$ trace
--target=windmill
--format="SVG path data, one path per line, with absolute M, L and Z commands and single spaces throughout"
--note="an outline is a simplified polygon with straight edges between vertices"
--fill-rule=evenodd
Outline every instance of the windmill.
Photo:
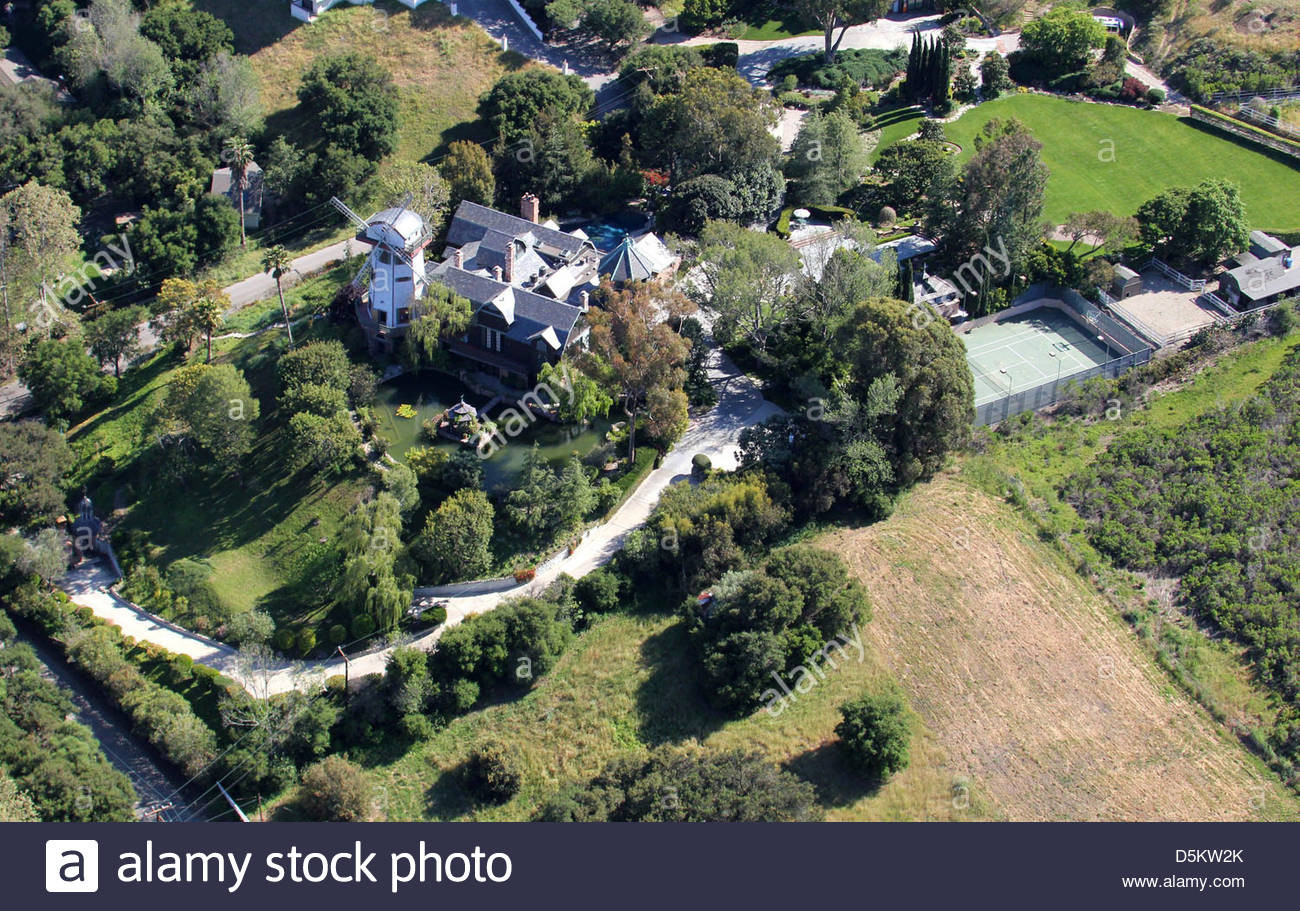
M 409 194 L 398 206 L 382 210 L 369 219 L 364 219 L 335 196 L 329 202 L 356 226 L 358 239 L 373 245 L 370 255 L 352 282 L 359 286 L 368 281 L 369 308 L 376 325 L 373 330 L 377 338 L 387 338 L 395 330 L 404 330 L 410 323 L 412 304 L 424 296 L 427 285 L 425 270 L 424 249 L 433 236 L 426 220 L 410 207 L 411 198 Z

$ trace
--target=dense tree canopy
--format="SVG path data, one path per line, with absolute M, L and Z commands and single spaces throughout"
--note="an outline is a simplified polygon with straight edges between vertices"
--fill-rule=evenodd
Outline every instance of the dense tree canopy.
M 1237 184 L 1221 179 L 1209 179 L 1194 187 L 1171 187 L 1139 206 L 1136 216 L 1140 239 L 1163 255 L 1197 261 L 1207 265 L 1216 263 L 1228 255 L 1245 249 L 1249 238 L 1250 227 Z
M 632 757 L 614 760 L 590 781 L 576 782 L 562 790 L 539 809 L 536 819 L 552 822 L 638 821 L 653 822 L 711 822 L 806 821 L 820 818 L 812 785 L 771 763 L 761 754 L 736 750 L 719 752 L 660 746 L 644 758 Z
M 1034 59 L 1054 75 L 1080 69 L 1089 61 L 1092 50 L 1102 46 L 1106 37 L 1105 29 L 1087 9 L 1058 5 L 1042 15 L 1027 22 L 1021 32 L 1020 46 L 1023 53 Z
M 0 422 L 0 524 L 23 527 L 46 523 L 63 511 L 65 505 L 63 485 L 65 475 L 72 465 L 72 455 L 62 434 L 34 421 Z
M 916 320 L 916 310 L 896 299 L 878 298 L 860 304 L 838 338 L 848 367 L 847 390 L 860 401 L 868 401 L 874 381 L 890 375 L 896 379 L 899 395 L 887 448 L 898 482 L 905 485 L 929 476 L 941 467 L 948 453 L 963 444 L 974 417 L 974 389 L 965 347 L 945 320 Z
M 327 145 L 337 146 L 362 157 L 378 160 L 391 153 L 395 147 L 398 120 L 397 93 L 391 74 L 373 59 L 355 51 L 318 58 L 304 75 L 298 91 L 299 98 Z
M 594 103 L 594 95 L 579 76 L 572 74 L 566 76 L 550 69 L 532 68 L 505 74 L 480 100 L 480 113 L 498 137 L 509 146 L 527 137 L 533 126 L 544 113 L 562 119 L 568 116 L 584 116 Z

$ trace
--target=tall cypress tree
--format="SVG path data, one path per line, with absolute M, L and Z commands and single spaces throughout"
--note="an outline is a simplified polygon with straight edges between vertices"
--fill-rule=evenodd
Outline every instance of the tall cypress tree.
M 916 101 L 918 94 L 919 78 L 921 58 L 921 47 L 919 33 L 914 31 L 912 44 L 909 54 L 906 74 L 905 89 L 908 99 Z

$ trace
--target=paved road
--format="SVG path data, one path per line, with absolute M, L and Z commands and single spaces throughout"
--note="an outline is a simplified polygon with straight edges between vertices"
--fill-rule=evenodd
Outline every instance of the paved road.
M 46 643 L 24 637 L 20 640 L 31 646 L 42 664 L 42 676 L 56 683 L 74 701 L 75 719 L 89 728 L 111 764 L 129 777 L 138 797 L 135 807 L 137 819 L 154 820 L 154 810 L 169 803 L 177 808 L 161 812 L 164 821 L 202 821 L 202 817 L 195 815 L 185 804 L 186 798 L 183 793 L 184 780 L 175 772 L 161 765 L 150 747 L 131 732 L 129 720 L 67 666 L 66 662 Z
M 499 43 L 504 37 L 510 50 L 561 69 L 567 65 L 569 71 L 581 76 L 588 85 L 598 90 L 612 80 L 616 74 L 611 69 L 610 62 L 592 49 L 572 46 L 554 47 L 541 41 L 525 26 L 506 0 L 456 0 L 458 14 L 472 19 Z
M 941 30 L 939 15 L 922 16 L 898 16 L 882 19 L 874 23 L 852 27 L 847 31 L 839 50 L 865 48 L 888 49 L 899 47 L 910 47 L 914 30 L 925 34 Z M 739 52 L 738 71 L 756 86 L 764 84 L 768 72 L 778 61 L 812 51 L 824 51 L 824 38 L 820 34 L 768 41 L 744 40 L 737 41 Z M 1005 33 L 995 38 L 968 38 L 966 45 L 982 54 L 994 49 L 1005 55 L 1019 47 L 1019 33 Z M 685 40 L 687 45 L 716 43 L 716 38 L 698 36 Z
M 321 271 L 345 258 L 349 240 L 343 240 L 300 256 L 292 261 L 292 271 L 282 278 L 284 287 L 289 288 L 305 277 Z M 233 305 L 222 315 L 228 318 L 247 305 L 276 295 L 276 282 L 269 274 L 258 273 L 224 288 Z M 30 393 L 19 381 L 15 380 L 0 386 L 0 418 L 19 415 L 31 407 Z M 138 326 L 141 347 L 144 352 L 151 352 L 159 345 L 159 338 L 146 320 Z
M 736 468 L 736 448 L 740 431 L 780 412 L 778 407 L 765 400 L 757 383 L 743 373 L 716 347 L 711 355 L 708 373 L 719 395 L 719 403 L 705 415 L 693 421 L 680 440 L 607 522 L 588 530 L 573 554 L 545 565 L 531 583 L 498 592 L 448 598 L 448 622 L 414 639 L 410 644 L 428 650 L 444 630 L 471 615 L 492 609 L 508 598 L 538 593 L 564 572 L 576 579 L 607 563 L 621 547 L 627 534 L 644 523 L 665 488 L 672 482 L 690 477 L 692 456 L 705 452 L 717 468 Z M 108 591 L 113 581 L 111 570 L 90 560 L 60 583 L 75 603 L 85 606 L 138 640 L 149 641 L 214 668 L 240 682 L 251 692 L 262 695 L 319 687 L 326 676 L 344 674 L 344 661 L 340 658 L 310 662 L 279 661 L 250 671 L 233 648 L 160 620 Z M 381 647 L 350 657 L 352 677 L 383 672 L 391 647 Z

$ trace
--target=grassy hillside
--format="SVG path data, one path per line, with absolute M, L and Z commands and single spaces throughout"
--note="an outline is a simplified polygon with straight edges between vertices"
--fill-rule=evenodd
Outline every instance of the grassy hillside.
M 191 0 L 194 6 L 222 18 L 234 30 L 238 50 L 248 54 L 260 78 L 269 128 L 309 141 L 312 127 L 298 115 L 296 92 L 301 76 L 317 57 L 354 50 L 373 56 L 391 72 L 399 89 L 401 122 L 396 161 L 424 160 L 457 139 L 484 139 L 468 123 L 475 120 L 478 97 L 502 74 L 527 63 L 519 54 L 506 53 L 467 17 L 452 17 L 443 3 L 429 3 L 414 11 L 391 1 L 371 6 L 340 6 L 308 25 L 291 18 L 286 3 L 264 1 L 251 5 L 243 0 Z
M 227 609 L 234 613 L 258 607 L 284 622 L 319 620 L 329 599 L 315 584 L 319 567 L 335 561 L 334 536 L 340 522 L 353 509 L 366 483 L 361 470 L 342 478 L 320 478 L 309 472 L 287 469 L 285 431 L 276 410 L 274 365 L 284 343 L 282 329 L 271 329 L 251 338 L 214 341 L 214 362 L 229 362 L 244 372 L 261 407 L 258 431 L 241 480 L 231 475 L 219 478 L 197 477 L 186 485 L 161 481 L 152 475 L 150 421 L 180 361 L 169 353 L 154 355 L 149 361 L 124 375 L 120 401 L 71 429 L 68 440 L 77 457 L 73 482 L 86 485 L 95 501 L 121 511 L 115 539 L 120 547 L 126 535 L 140 534 L 152 561 L 164 569 L 179 558 L 194 558 L 212 570 L 210 581 Z M 319 291 L 319 285 L 340 280 L 336 274 L 305 282 L 287 295 L 292 305 Z M 334 331 L 321 322 L 311 329 L 300 321 L 294 331 L 298 342 Z M 241 312 L 242 317 L 279 311 L 277 301 Z M 188 362 L 201 363 L 204 355 L 199 345 Z
M 974 137 L 989 119 L 1014 117 L 1024 122 L 1043 145 L 1043 159 L 1051 170 L 1044 217 L 1059 225 L 1071 211 L 1102 209 L 1131 215 L 1142 202 L 1169 186 L 1193 184 L 1208 177 L 1232 179 L 1239 185 L 1252 227 L 1284 231 L 1300 229 L 1300 212 L 1291 201 L 1300 197 L 1300 170 L 1249 147 L 1192 125 L 1190 121 L 1164 113 L 1121 106 L 1075 102 L 1052 96 L 1022 94 L 980 105 L 945 127 L 949 138 L 962 146 L 962 161 L 974 154 Z
M 1106 604 L 1009 506 L 948 475 L 915 491 L 886 523 L 832 534 L 822 543 L 840 553 L 865 582 L 880 606 L 867 634 L 942 747 L 951 773 L 981 781 L 998 813 L 1015 820 L 1236 820 L 1295 816 L 1297 806 L 1270 774 L 1185 694 L 1176 689 Z

